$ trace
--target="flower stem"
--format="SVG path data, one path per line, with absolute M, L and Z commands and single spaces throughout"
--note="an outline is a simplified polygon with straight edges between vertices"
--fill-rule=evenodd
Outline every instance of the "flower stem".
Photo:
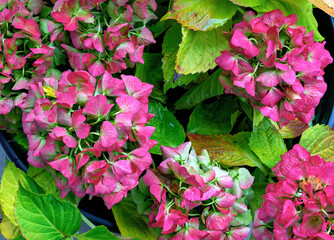
M 92 229 L 96 227 L 94 224 L 81 213 L 81 217 L 83 222 L 84 222 Z

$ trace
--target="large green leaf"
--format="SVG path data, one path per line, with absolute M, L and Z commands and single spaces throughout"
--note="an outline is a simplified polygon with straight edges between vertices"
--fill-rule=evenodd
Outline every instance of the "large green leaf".
M 215 60 L 220 54 L 220 52 L 228 47 L 228 41 L 224 36 L 223 31 L 227 29 L 221 27 L 205 32 L 200 31 L 196 31 L 182 27 L 182 42 L 178 51 L 176 58 L 176 66 L 175 70 L 179 73 L 184 74 L 192 74 L 196 73 L 205 72 L 212 69 L 216 66 Z
M 195 80 L 198 76 L 198 74 L 181 75 L 178 79 L 176 79 L 177 75 L 175 71 L 176 57 L 177 53 L 179 49 L 179 45 L 182 39 L 181 26 L 180 24 L 174 24 L 166 33 L 163 41 L 162 48 L 162 52 L 163 56 L 162 61 L 162 65 L 164 81 L 165 83 L 163 89 L 165 94 L 168 89 L 177 87 L 178 86 L 186 85 L 191 82 Z
M 148 226 L 137 212 L 136 204 L 128 199 L 124 199 L 112 207 L 112 211 L 114 215 L 118 227 L 123 237 L 135 237 L 144 240 L 154 240 L 156 239 L 149 230 Z
M 223 135 L 202 135 L 190 133 L 186 133 L 188 137 L 192 143 L 192 145 L 199 155 L 205 148 L 208 152 L 211 160 L 218 161 L 222 164 L 232 166 L 236 166 L 247 165 L 252 167 L 256 166 L 262 170 L 266 174 L 267 172 L 264 168 L 260 160 L 251 150 L 248 145 L 250 134 L 249 132 L 241 132 L 232 136 L 227 134 Z
M 75 237 L 79 240 L 117 240 L 121 239 L 117 237 L 113 234 L 104 226 L 97 226 L 89 231 L 81 234 L 76 234 Z
M 188 91 L 175 103 L 175 107 L 177 110 L 180 109 L 189 109 L 196 105 L 200 103 L 204 100 L 215 96 L 223 94 L 224 90 L 223 86 L 222 85 L 219 80 L 219 75 L 220 77 L 222 73 L 222 69 L 221 68 L 217 70 L 207 79 L 200 84 L 192 88 Z
M 241 6 L 250 7 L 255 7 L 260 5 L 266 2 L 268 0 L 230 0 L 234 3 Z
M 176 147 L 184 142 L 186 136 L 183 127 L 171 112 L 165 107 L 160 103 L 152 100 L 149 104 L 149 112 L 155 114 L 155 117 L 151 119 L 148 123 L 148 125 L 156 127 L 151 139 L 158 140 L 158 144 L 153 147 L 150 151 L 152 153 L 161 154 L 160 146 L 162 145 L 170 147 Z
M 0 202 L 2 209 L 4 213 L 10 221 L 12 223 L 16 226 L 18 225 L 15 219 L 14 212 L 15 198 L 16 200 L 17 192 L 19 187 L 18 182 L 21 176 L 25 173 L 19 169 L 15 167 L 14 163 L 12 162 L 7 161 L 7 163 L 3 173 L 1 181 L 0 194 Z
M 235 14 L 237 10 L 237 6 L 228 0 L 199 0 L 195 1 L 191 0 L 175 0 L 174 2 L 173 9 L 166 14 L 161 20 L 170 19 L 174 19 L 184 26 L 191 29 L 199 31 L 207 31 L 222 26 Z
M 59 202 L 52 194 L 42 195 L 36 194 L 25 189 L 20 184 L 15 207 L 16 217 L 18 223 L 23 236 L 27 239 L 36 239 L 61 240 L 76 233 L 80 229 L 81 223 L 81 216 L 79 210 L 73 205 L 67 202 Z
M 314 31 L 314 41 L 321 41 L 324 39 L 321 35 L 318 30 L 318 24 L 313 14 L 313 5 L 307 0 L 266 0 L 266 2 L 254 8 L 257 12 L 262 13 L 268 12 L 277 9 L 281 10 L 285 16 L 293 14 L 296 14 L 298 18 L 297 25 L 301 25 L 305 26 L 307 32 Z
M 202 103 L 196 106 L 193 112 L 190 117 L 189 122 L 187 126 L 187 132 L 200 134 L 204 135 L 221 134 L 226 134 L 230 133 L 234 125 L 236 117 L 233 115 L 237 115 L 240 113 L 237 99 L 231 96 L 226 96 L 222 97 L 224 98 L 219 99 L 212 103 L 208 104 Z
M 74 204 L 78 203 L 78 198 L 71 192 L 63 199 L 61 198 L 59 189 L 58 188 L 55 183 L 55 181 L 53 175 L 44 168 L 37 168 L 30 165 L 27 172 L 28 176 L 30 176 L 33 180 L 37 182 L 40 187 L 46 192 L 44 193 L 50 193 L 54 195 L 59 201 L 66 200 Z
M 143 54 L 144 64 L 137 63 L 136 66 L 136 71 L 135 75 L 142 81 L 153 85 L 154 87 L 150 96 L 151 97 L 161 102 L 166 102 L 167 97 L 163 92 L 163 81 L 162 62 L 161 64 L 162 54 L 145 53 Z
M 281 159 L 281 155 L 283 155 L 287 150 L 283 138 L 271 123 L 269 119 L 265 118 L 252 132 L 249 141 L 249 145 L 252 151 L 258 156 L 262 163 L 269 167 L 270 169 L 274 167 Z
M 334 130 L 330 127 L 326 125 L 315 125 L 315 126 L 308 128 L 302 135 L 299 144 L 303 147 L 307 149 L 311 154 L 311 155 L 315 155 L 317 154 L 321 157 L 326 161 L 334 161 Z

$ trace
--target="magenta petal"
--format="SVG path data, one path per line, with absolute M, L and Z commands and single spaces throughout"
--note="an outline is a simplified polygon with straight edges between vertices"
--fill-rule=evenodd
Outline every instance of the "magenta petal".
M 4 98 L 0 100 L 0 114 L 4 115 L 10 112 L 14 107 L 14 103 L 13 99 L 8 98 Z
M 120 161 L 116 161 L 113 165 L 113 167 L 116 173 L 116 177 L 117 175 L 121 176 L 130 174 L 134 172 L 132 166 L 131 162 L 127 160 L 118 160 Z
M 63 137 L 63 141 L 67 147 L 72 148 L 76 148 L 77 144 L 77 140 L 72 136 L 70 135 L 65 136 Z
M 86 114 L 97 117 L 97 118 L 105 116 L 109 111 L 105 111 L 105 108 L 107 108 L 110 110 L 112 106 L 112 104 L 108 104 L 107 97 L 103 95 L 98 95 L 88 100 L 84 109 L 83 108 L 83 113 Z
M 72 161 L 66 156 L 64 156 L 60 155 L 60 156 L 55 158 L 55 160 L 49 163 L 50 166 L 56 170 L 60 172 L 67 178 L 71 177 L 73 173 L 72 168 Z
M 228 193 L 226 193 L 221 197 L 217 197 L 217 205 L 222 208 L 228 208 L 233 206 L 236 200 L 236 196 L 232 194 Z
M 273 107 L 278 103 L 280 102 L 280 101 L 285 95 L 277 89 L 275 88 L 273 88 L 269 90 L 265 97 L 262 98 L 261 103 L 264 105 L 272 108 Z
M 117 140 L 118 135 L 117 131 L 115 127 L 112 123 L 108 121 L 104 121 L 101 126 L 100 135 L 101 133 L 101 143 L 103 147 L 108 147 L 113 145 Z
M 290 226 L 298 217 L 299 219 L 295 204 L 290 200 L 286 200 L 288 201 L 285 201 L 282 212 L 278 218 L 277 217 L 278 222 L 284 226 L 284 228 L 286 228 Z
M 277 72 L 275 71 L 267 71 L 262 73 L 261 73 L 256 80 L 258 82 L 262 83 L 263 86 L 269 87 L 273 87 L 277 86 L 280 82 L 280 78 Z
M 119 202 L 127 195 L 126 191 L 122 191 L 118 192 L 107 194 L 103 196 L 103 199 L 108 209 L 112 209 L 110 208 L 115 204 Z

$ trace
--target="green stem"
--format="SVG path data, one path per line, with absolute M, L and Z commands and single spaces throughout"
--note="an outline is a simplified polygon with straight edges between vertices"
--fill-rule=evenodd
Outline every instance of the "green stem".
M 95 225 L 82 214 L 81 213 L 81 217 L 83 221 L 84 222 L 92 229 L 96 227 Z

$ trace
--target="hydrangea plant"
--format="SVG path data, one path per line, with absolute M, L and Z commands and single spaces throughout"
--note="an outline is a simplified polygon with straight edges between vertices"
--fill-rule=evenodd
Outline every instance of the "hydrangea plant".
M 332 59 L 317 28 L 317 22 L 312 13 L 313 7 L 308 1 L 248 0 L 191 1 L 187 0 L 1 0 L 0 5 L 0 128 L 11 133 L 7 135 L 26 149 L 28 171 L 24 173 L 9 162 L 4 172 L 0 188 L 1 233 L 8 239 L 96 239 L 209 239 L 245 239 L 252 234 L 255 239 L 332 239 L 332 185 L 330 172 L 333 167 L 333 130 L 325 126 L 315 125 L 315 109 L 327 88 L 324 78 L 325 67 L 331 63 Z M 79 210 L 79 203 L 102 198 L 105 206 L 99 206 L 114 219 L 122 237 L 116 235 L 104 226 L 95 226 Z M 83 219 L 92 229 L 84 233 L 78 233 Z M 297 139 L 286 140 L 301 135 L 300 142 L 292 148 Z M 274 121 L 278 122 L 281 128 L 276 128 Z M 271 168 L 278 180 L 270 172 Z

